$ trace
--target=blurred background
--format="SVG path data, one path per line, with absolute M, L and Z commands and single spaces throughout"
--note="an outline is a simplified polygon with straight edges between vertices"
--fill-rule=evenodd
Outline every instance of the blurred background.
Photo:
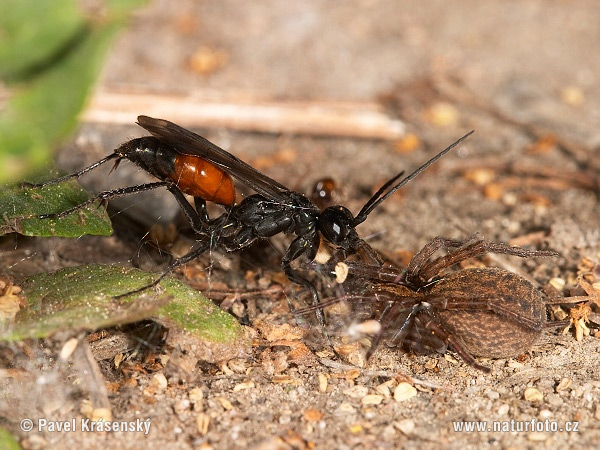
M 599 145 L 600 66 L 596 48 L 600 38 L 600 8 L 595 1 L 469 1 L 456 5 L 441 1 L 360 0 L 337 2 L 267 0 L 245 4 L 233 1 L 183 0 L 174 5 L 167 1 L 57 1 L 6 1 L 1 5 L 0 62 L 2 79 L 0 113 L 0 178 L 6 181 L 23 180 L 28 172 L 44 170 L 57 147 L 63 149 L 57 165 L 70 172 L 105 155 L 125 140 L 145 133 L 133 125 L 138 114 L 162 117 L 198 131 L 290 186 L 309 190 L 310 181 L 327 175 L 363 186 L 377 184 L 399 170 L 415 164 L 472 128 L 478 132 L 462 153 L 511 161 L 529 157 L 533 164 L 598 171 L 600 164 L 594 154 Z M 121 168 L 107 180 L 107 169 L 82 180 L 93 191 L 144 180 L 144 174 Z M 145 221 L 170 220 L 178 209 L 166 199 L 150 208 L 162 210 Z M 79 123 L 79 135 L 69 139 Z M 245 132 L 257 132 L 250 140 Z
M 560 295 L 598 296 L 598 289 L 583 292 L 578 283 L 583 275 L 592 286 L 600 286 L 600 157 L 600 57 L 600 5 L 597 0 L 419 1 L 369 0 L 324 1 L 140 0 L 2 0 L 0 12 L 0 183 L 14 182 L 39 176 L 52 177 L 51 164 L 71 173 L 101 158 L 129 139 L 147 134 L 134 123 L 140 114 L 167 119 L 199 133 L 294 190 L 308 193 L 316 180 L 331 176 L 341 187 L 341 202 L 355 213 L 381 184 L 401 170 L 412 170 L 472 128 L 477 133 L 375 210 L 358 231 L 379 251 L 402 263 L 437 235 L 460 239 L 479 231 L 486 239 L 559 251 L 562 257 L 550 260 L 489 258 L 485 264 L 507 267 Z M 496 372 L 486 377 L 443 358 L 420 359 L 389 351 L 374 363 L 398 381 L 405 372 L 431 379 L 408 404 L 386 398 L 378 408 L 345 391 L 344 376 L 315 362 L 298 364 L 282 352 L 282 384 L 271 382 L 273 372 L 208 368 L 203 382 L 212 419 L 209 434 L 189 411 L 168 413 L 153 439 L 215 445 L 244 448 L 264 441 L 277 449 L 285 427 L 288 448 L 314 448 L 314 442 L 330 448 L 397 448 L 400 442 L 420 448 L 428 442 L 465 448 L 466 442 L 526 449 L 535 439 L 556 447 L 597 445 L 600 416 L 598 373 L 598 339 L 588 335 L 581 343 L 571 337 L 551 333 L 524 359 L 493 362 Z M 172 223 L 180 210 L 169 196 L 155 192 L 111 202 L 113 219 L 122 211 L 128 221 L 113 237 L 34 240 L 10 235 L 2 241 L 2 257 L 10 276 L 24 276 L 77 264 L 119 262 L 125 265 L 145 254 L 140 236 L 156 223 Z M 581 421 L 583 433 L 539 435 L 511 434 L 457 434 L 449 422 L 472 417 L 529 421 L 533 417 Z M 91 192 L 145 182 L 146 174 L 126 162 L 109 175 L 110 166 L 96 170 L 80 180 Z M 247 282 L 273 266 L 225 261 L 211 255 L 212 281 L 227 283 L 235 275 Z M 141 383 L 138 391 L 131 390 L 131 404 L 148 415 L 157 413 Z M 523 400 L 522 391 L 535 384 L 544 394 L 542 404 Z M 324 393 L 315 384 L 322 374 L 335 387 Z M 271 239 L 267 247 L 281 253 L 289 241 Z M 132 218 L 143 225 L 139 233 L 126 234 Z M 232 388 L 248 375 L 256 385 Z M 379 371 L 361 378 L 372 388 Z M 159 270 L 150 251 L 146 268 Z M 195 272 L 205 275 L 206 263 Z M 327 413 L 322 421 L 316 407 Z M 235 406 L 220 401 L 231 398 Z
M 15 178 L 10 174 L 23 174 L 29 162 L 38 168 L 44 149 L 64 143 L 77 118 L 84 123 L 132 124 L 138 114 L 156 115 L 189 126 L 295 134 L 312 134 L 396 140 L 407 130 L 398 119 L 448 128 L 473 126 L 461 110 L 468 99 L 524 123 L 543 125 L 553 132 L 595 148 L 599 143 L 599 66 L 596 47 L 600 37 L 598 6 L 595 1 L 469 1 L 456 5 L 441 1 L 358 0 L 339 2 L 265 0 L 244 5 L 234 1 L 182 0 L 175 6 L 169 1 L 7 1 L 1 5 L 0 72 L 4 81 L 1 92 L 0 141 L 5 179 Z M 423 109 L 410 108 L 406 101 L 393 111 L 381 108 L 400 95 L 412 97 L 429 94 Z M 91 98 L 85 99 L 99 70 L 101 75 Z M 479 135 L 488 131 L 477 122 Z

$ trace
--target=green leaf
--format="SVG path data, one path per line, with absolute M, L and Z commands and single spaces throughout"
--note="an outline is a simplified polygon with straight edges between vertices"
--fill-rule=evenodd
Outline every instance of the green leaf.
M 52 64 L 53 60 L 58 58 L 61 52 L 67 51 L 69 44 L 73 43 L 85 26 L 86 22 L 75 1 L 71 0 L 3 0 L 0 4 L 0 57 L 0 78 L 7 80 L 17 80 L 42 69 L 46 65 Z
M 0 340 L 11 341 L 33 338 L 43 338 L 57 331 L 72 330 L 94 330 L 137 321 L 151 317 L 158 317 L 173 326 L 179 327 L 196 338 L 222 344 L 236 343 L 243 334 L 243 329 L 233 317 L 218 308 L 201 294 L 177 280 L 168 277 L 161 284 L 165 293 L 157 294 L 152 290 L 117 299 L 113 298 L 150 283 L 158 276 L 131 267 L 127 268 L 113 265 L 90 265 L 63 269 L 53 273 L 36 275 L 26 280 L 21 286 L 27 298 L 28 306 L 17 313 L 14 323 L 9 326 L 5 324 L 5 330 L 0 332 Z
M 110 220 L 104 208 L 97 202 L 60 219 L 38 219 L 38 215 L 63 212 L 88 200 L 89 196 L 75 181 L 52 185 L 41 188 L 23 188 L 19 186 L 0 186 L 0 235 L 13 232 L 31 236 L 47 237 L 51 236 L 64 237 L 79 237 L 85 234 L 108 236 L 112 234 L 112 228 Z
M 0 449 L 5 450 L 20 450 L 21 448 L 16 438 L 5 429 L 0 427 Z
M 89 32 L 78 44 L 60 63 L 47 70 L 24 90 L 12 98 L 0 117 L 0 180 L 14 181 L 22 178 L 26 172 L 36 170 L 48 163 L 53 148 L 75 128 L 77 115 L 82 108 L 101 65 L 105 51 L 116 30 L 114 26 Z
M 70 29 L 80 27 L 70 37 L 61 35 L 52 39 L 63 44 L 69 39 L 68 45 L 44 65 L 27 84 L 20 85 L 0 114 L 0 182 L 9 182 L 22 179 L 27 172 L 35 171 L 49 164 L 52 150 L 73 131 L 77 123 L 77 116 L 82 109 L 100 70 L 110 44 L 117 33 L 124 26 L 126 17 L 131 8 L 140 4 L 140 0 L 110 3 L 102 21 L 86 20 L 81 25 L 66 27 Z M 64 17 L 63 11 L 45 15 L 40 19 L 25 17 L 25 22 L 18 25 L 26 28 L 35 27 L 51 30 L 61 29 Z M 51 9 L 64 7 L 67 12 L 73 9 L 74 0 L 56 2 L 52 0 L 43 0 L 44 7 Z M 36 46 L 37 34 L 26 33 L 18 39 L 25 41 L 27 35 L 34 41 L 18 44 L 24 49 Z M 26 0 L 2 0 L 3 9 L 20 8 L 19 4 Z M 44 60 L 47 54 L 34 56 L 36 60 Z M 37 2 L 31 2 L 33 11 L 37 8 Z M 21 67 L 30 67 L 33 62 L 29 61 Z M 81 22 L 81 16 L 76 21 Z M 55 42 L 54 47 L 60 45 Z
M 169 278 L 161 282 L 166 294 L 173 296 L 173 300 L 161 308 L 157 316 L 162 323 L 170 327 L 174 325 L 200 339 L 218 343 L 228 343 L 240 338 L 242 334 L 242 328 L 237 321 L 231 315 L 217 307 L 198 292 L 181 282 L 173 278 Z

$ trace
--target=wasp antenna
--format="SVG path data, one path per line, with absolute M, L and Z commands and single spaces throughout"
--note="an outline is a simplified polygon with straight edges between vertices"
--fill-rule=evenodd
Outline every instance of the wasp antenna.
M 366 203 L 354 219 L 353 226 L 356 226 L 365 221 L 369 214 L 380 204 L 393 194 L 399 189 L 418 175 L 464 140 L 474 133 L 474 129 L 454 142 L 425 163 L 409 175 L 404 178 L 392 187 L 384 194 L 382 193 L 399 178 L 404 173 L 402 172 L 391 179 L 382 186 Z
M 402 176 L 406 172 L 403 170 L 395 176 L 387 181 L 366 203 L 361 210 L 361 212 L 357 215 L 357 219 L 363 211 L 368 210 L 370 211 L 370 206 L 378 200 L 388 188 Z

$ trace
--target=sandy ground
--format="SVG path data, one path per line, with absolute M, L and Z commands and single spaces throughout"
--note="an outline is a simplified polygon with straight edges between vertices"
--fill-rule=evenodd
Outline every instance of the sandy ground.
M 343 203 L 356 212 L 379 185 L 399 170 L 414 168 L 468 130 L 477 130 L 471 139 L 384 204 L 359 229 L 361 236 L 377 235 L 371 245 L 402 262 L 437 235 L 461 239 L 477 231 L 487 239 L 556 250 L 561 256 L 553 259 L 483 258 L 482 264 L 507 268 L 531 279 L 542 290 L 565 281 L 564 295 L 583 295 L 576 276 L 583 273 L 591 283 L 600 282 L 599 174 L 600 64 L 596 51 L 600 36 L 600 7 L 595 1 L 404 2 L 369 0 L 331 3 L 267 1 L 244 5 L 229 1 L 158 1 L 136 15 L 114 49 L 101 82 L 102 88 L 195 96 L 215 95 L 235 99 L 382 102 L 391 117 L 401 118 L 420 143 L 413 147 L 409 138 L 392 141 L 205 129 L 201 133 L 290 187 L 306 192 L 314 181 L 328 175 L 339 180 L 344 190 Z M 549 329 L 531 351 L 510 360 L 481 360 L 493 370 L 487 375 L 461 362 L 455 354 L 414 356 L 382 347 L 364 368 L 334 359 L 323 342 L 284 327 L 280 340 L 269 340 L 269 326 L 280 330 L 287 304 L 284 296 L 263 295 L 236 303 L 250 317 L 256 344 L 249 357 L 217 364 L 201 363 L 184 377 L 163 358 L 168 349 L 152 347 L 115 369 L 114 356 L 101 362 L 102 378 L 108 384 L 111 412 L 117 420 L 151 419 L 150 432 L 22 433 L 17 426 L 22 417 L 82 418 L 82 374 L 75 368 L 54 362 L 65 337 L 3 349 L 26 374 L 0 401 L 4 425 L 20 437 L 24 448 L 106 447 L 125 448 L 440 448 L 597 448 L 600 441 L 600 343 L 597 324 L 590 323 L 591 334 L 578 342 L 572 334 Z M 148 269 L 161 259 L 139 243 L 144 229 L 158 220 L 173 220 L 161 202 L 135 233 L 124 214 L 118 214 L 115 237 L 36 240 L 10 236 L 2 240 L 3 271 L 17 277 L 87 262 L 119 262 L 126 264 L 137 253 Z M 276 252 L 285 248 L 286 240 L 275 239 L 271 247 L 228 257 L 213 254 L 212 284 L 233 288 L 266 287 L 281 281 Z M 79 167 L 140 132 L 139 128 L 89 123 L 59 157 L 64 167 Z M 561 430 L 577 422 L 577 431 L 488 431 L 493 421 L 514 428 L 545 421 Z M 487 421 L 485 431 L 461 432 L 454 428 L 465 421 Z M 194 55 L 206 58 L 213 66 L 191 64 Z M 298 291 L 285 284 L 287 295 L 296 299 Z M 413 385 L 403 398 L 400 390 Z

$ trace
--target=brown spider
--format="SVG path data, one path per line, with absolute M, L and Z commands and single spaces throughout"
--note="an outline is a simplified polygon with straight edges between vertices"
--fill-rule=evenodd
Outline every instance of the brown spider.
M 346 295 L 323 301 L 321 307 L 344 300 L 351 304 L 376 302 L 376 318 L 382 326 L 374 336 L 366 355 L 367 361 L 383 338 L 389 347 L 400 347 L 414 353 L 445 352 L 448 347 L 455 351 L 465 362 L 478 369 L 488 373 L 490 369 L 477 363 L 474 356 L 498 358 L 518 355 L 528 350 L 541 334 L 546 322 L 546 308 L 540 293 L 525 279 L 511 272 L 497 268 L 483 268 L 465 269 L 440 277 L 441 271 L 468 258 L 490 253 L 496 253 L 524 257 L 558 256 L 557 252 L 529 250 L 503 243 L 489 242 L 477 237 L 461 241 L 436 237 L 415 255 L 405 270 L 347 261 L 351 284 L 364 286 L 364 280 L 371 281 L 362 295 Z M 449 250 L 447 255 L 431 259 L 435 252 L 441 249 Z

